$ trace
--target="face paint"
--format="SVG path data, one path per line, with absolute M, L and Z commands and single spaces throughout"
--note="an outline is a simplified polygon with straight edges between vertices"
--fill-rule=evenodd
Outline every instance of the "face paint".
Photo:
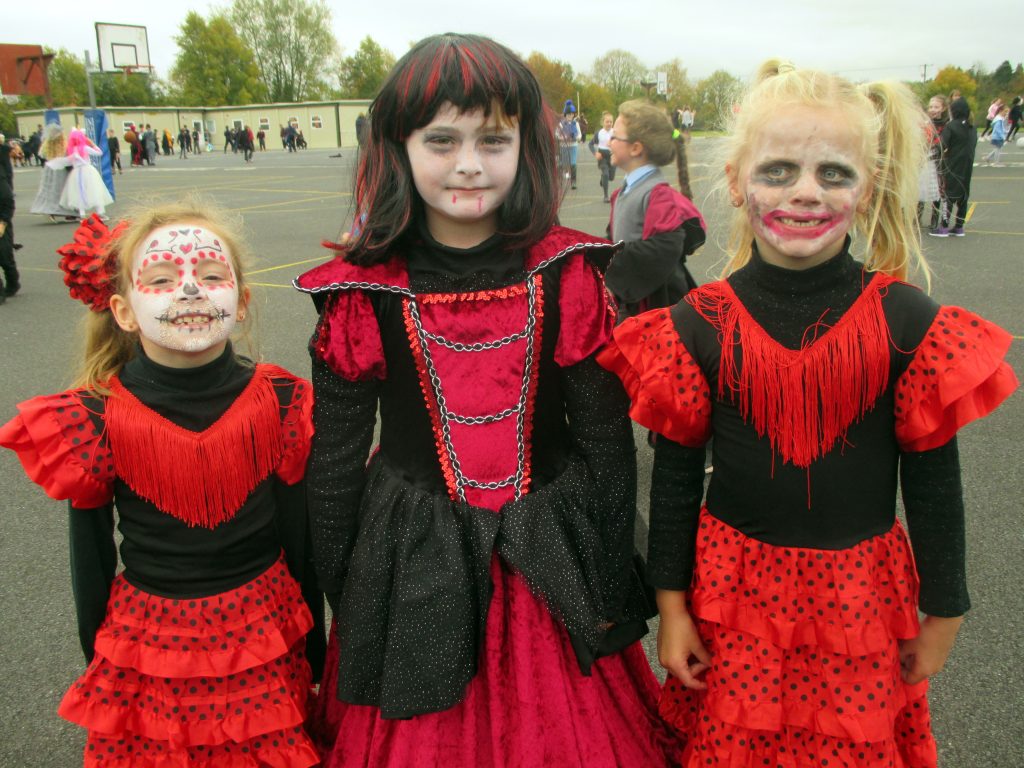
M 757 134 L 747 161 L 730 184 L 732 195 L 745 201 L 746 211 L 760 255 L 768 262 L 785 268 L 803 269 L 822 263 L 840 252 L 857 213 L 858 205 L 865 203 L 870 175 L 865 165 L 861 141 L 847 123 L 832 111 L 815 107 L 792 107 L 781 110 L 766 121 Z
M 165 350 L 188 353 L 202 352 L 226 340 L 235 324 L 239 300 L 239 293 L 230 251 L 220 241 L 217 235 L 202 226 L 183 223 L 159 228 L 150 233 L 135 254 L 132 271 L 133 284 L 128 299 L 144 339 Z

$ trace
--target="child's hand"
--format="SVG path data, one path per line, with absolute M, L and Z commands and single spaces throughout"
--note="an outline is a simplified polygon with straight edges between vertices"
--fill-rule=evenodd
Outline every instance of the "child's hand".
M 685 606 L 685 593 L 663 590 L 659 590 L 657 594 L 660 619 L 657 643 L 659 660 L 662 666 L 688 688 L 696 690 L 706 689 L 706 684 L 696 677 L 711 667 L 711 656 L 702 643 L 694 621 Z
M 955 642 L 963 617 L 950 618 L 927 616 L 921 623 L 919 636 L 900 642 L 900 658 L 903 680 L 908 684 L 916 684 L 942 670 Z

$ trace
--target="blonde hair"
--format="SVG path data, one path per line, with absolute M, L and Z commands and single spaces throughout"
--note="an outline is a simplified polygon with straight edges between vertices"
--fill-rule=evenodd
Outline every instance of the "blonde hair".
M 758 130 L 772 113 L 787 107 L 811 107 L 830 110 L 861 135 L 864 162 L 871 175 L 869 204 L 857 213 L 851 233 L 862 238 L 864 265 L 868 271 L 880 271 L 905 281 L 911 268 L 919 270 L 930 288 L 930 273 L 922 251 L 916 212 L 919 173 L 926 157 L 925 130 L 926 119 L 910 89 L 897 82 L 878 82 L 856 85 L 838 76 L 812 70 L 803 70 L 781 60 L 769 60 L 760 67 L 754 86 L 748 91 L 735 118 L 726 149 L 726 161 L 736 175 L 744 167 Z M 742 206 L 735 211 L 728 248 L 732 256 L 725 270 L 725 276 L 745 265 L 751 259 L 753 234 L 746 212 Z
M 637 99 L 625 102 L 620 105 L 618 112 L 627 127 L 629 141 L 642 143 L 648 162 L 658 166 L 664 166 L 676 161 L 679 186 L 685 196 L 692 198 L 689 182 L 688 168 L 683 140 L 677 134 L 667 114 L 661 109 L 644 100 Z
M 249 249 L 242 235 L 241 220 L 198 196 L 192 195 L 176 202 L 138 208 L 128 213 L 127 220 L 131 223 L 110 243 L 107 260 L 115 274 L 114 292 L 126 297 L 132 283 L 131 275 L 135 252 L 155 229 L 178 223 L 201 223 L 213 230 L 230 253 L 241 303 L 248 289 L 244 272 L 249 259 Z M 117 375 L 126 363 L 136 356 L 138 333 L 121 330 L 109 309 L 100 312 L 90 311 L 83 321 L 84 349 L 73 384 L 98 394 L 109 394 L 107 383 L 111 377 Z M 238 323 L 242 338 L 251 354 L 252 346 L 248 332 L 254 314 L 250 311 L 245 320 Z
M 40 154 L 47 159 L 57 159 L 65 156 L 66 148 L 66 141 L 64 133 L 60 126 L 54 123 L 51 123 L 46 125 L 45 134 L 45 138 L 41 149 Z

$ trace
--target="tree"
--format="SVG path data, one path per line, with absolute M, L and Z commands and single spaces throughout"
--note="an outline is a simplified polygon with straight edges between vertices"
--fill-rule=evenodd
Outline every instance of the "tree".
M 739 101 L 742 95 L 742 84 L 738 79 L 723 70 L 717 70 L 708 77 L 698 82 L 695 91 L 695 107 L 697 114 L 696 120 L 701 126 L 711 130 L 721 130 L 725 128 L 732 113 L 733 108 Z
M 977 83 L 971 75 L 957 67 L 947 66 L 939 70 L 934 79 L 930 82 L 926 91 L 926 96 L 943 95 L 948 96 L 954 91 L 960 91 L 961 95 L 970 103 L 972 111 L 977 112 L 977 105 L 973 102 L 977 88 Z
M 323 97 L 328 90 L 324 75 L 336 63 L 337 43 L 331 31 L 331 12 L 324 0 L 234 0 L 229 17 L 241 39 L 252 50 L 269 99 L 275 102 L 301 101 Z
M 618 103 L 612 93 L 602 85 L 585 79 L 576 86 L 579 99 L 578 109 L 586 115 L 592 132 L 596 132 L 601 125 L 600 118 L 602 113 L 606 111 L 615 116 Z
M 0 98 L 0 132 L 9 138 L 17 135 L 17 122 L 16 117 L 12 108 L 6 99 Z
M 58 50 L 48 69 L 48 74 L 52 100 L 55 107 L 88 105 L 88 86 L 84 62 L 72 53 L 63 48 Z
M 179 49 L 171 75 L 179 103 L 199 106 L 242 105 L 265 100 L 267 95 L 252 51 L 235 32 L 230 21 L 222 14 L 215 15 L 207 22 L 196 12 L 190 11 L 181 25 L 180 34 L 174 37 Z
M 592 78 L 610 91 L 614 96 L 616 103 L 620 103 L 633 97 L 638 94 L 639 84 L 645 75 L 647 70 L 637 57 L 632 53 L 619 49 L 614 49 L 595 60 L 592 72 Z
M 527 65 L 537 79 L 546 102 L 556 113 L 561 114 L 563 110 L 565 100 L 573 96 L 576 89 L 573 84 L 573 72 L 571 66 L 566 63 L 552 59 L 539 52 L 533 52 L 526 60 Z
M 367 36 L 361 42 L 355 54 L 342 60 L 338 76 L 342 98 L 374 98 L 396 61 L 395 56 L 388 50 L 379 45 L 371 36 Z
M 1014 70 L 1008 60 L 1004 60 L 989 77 L 996 91 L 1002 92 L 1009 88 L 1014 76 Z

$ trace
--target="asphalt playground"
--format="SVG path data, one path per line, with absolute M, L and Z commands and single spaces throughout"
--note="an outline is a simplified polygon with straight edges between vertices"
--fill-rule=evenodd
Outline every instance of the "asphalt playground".
M 931 703 L 942 768 L 1018 768 L 1024 764 L 1024 560 L 1024 399 L 1019 391 L 991 417 L 962 431 L 960 445 L 968 519 L 969 573 L 973 606 L 946 670 L 933 681 Z M 291 287 L 291 278 L 330 256 L 318 243 L 336 237 L 351 221 L 353 150 L 308 150 L 294 155 L 273 149 L 244 164 L 241 154 L 215 152 L 186 159 L 160 156 L 155 167 L 128 170 L 116 177 L 117 202 L 108 212 L 115 217 L 126 215 L 132 204 L 172 199 L 194 190 L 242 216 L 255 257 L 249 271 L 258 318 L 257 337 L 261 356 L 305 375 L 309 368 L 306 344 L 315 319 L 311 301 Z M 14 456 L 4 450 L 0 460 L 0 768 L 71 768 L 80 765 L 84 734 L 55 715 L 62 693 L 82 670 L 69 577 L 65 504 L 50 500 L 27 480 Z M 39 182 L 39 169 L 15 169 L 18 212 L 14 221 L 23 290 L 0 308 L 0 421 L 15 415 L 15 404 L 34 395 L 59 391 L 69 386 L 83 306 L 69 298 L 56 266 L 55 248 L 71 238 L 74 224 L 55 224 L 28 212 Z M 1021 377 L 1024 370 L 1024 149 L 1007 147 L 1001 168 L 976 167 L 966 238 L 924 239 L 933 274 L 932 295 L 940 302 L 968 307 L 1005 327 L 1015 338 L 1009 359 Z M 709 222 L 709 243 L 689 261 L 700 283 L 712 279 L 721 269 L 729 209 L 711 191 L 718 180 L 717 139 L 694 139 L 689 149 L 695 199 Z M 602 201 L 596 165 L 581 151 L 578 190 L 567 190 L 561 210 L 561 223 L 594 235 L 604 235 L 609 209 Z M 639 439 L 640 517 L 646 516 L 646 483 L 651 467 L 651 452 Z M 642 518 L 637 539 L 645 539 Z

